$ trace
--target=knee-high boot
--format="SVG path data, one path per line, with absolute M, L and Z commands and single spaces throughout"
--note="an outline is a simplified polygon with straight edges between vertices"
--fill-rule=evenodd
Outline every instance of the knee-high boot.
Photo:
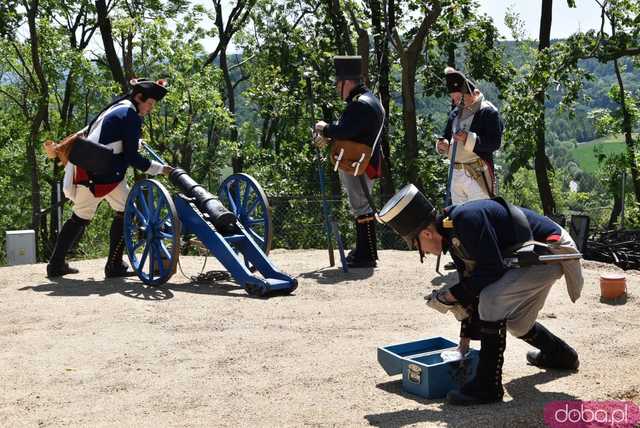
M 109 253 L 105 269 L 105 277 L 109 278 L 131 276 L 135 274 L 134 272 L 128 270 L 128 265 L 122 261 L 124 249 L 124 238 L 123 234 L 124 224 L 124 212 L 116 212 L 110 229 L 110 246 Z
M 563 340 L 553 334 L 538 322 L 536 322 L 529 332 L 520 338 L 536 348 L 538 348 L 538 350 L 528 352 L 526 357 L 528 362 L 533 365 L 543 368 L 561 369 L 568 370 L 577 370 L 579 366 L 579 360 L 577 352 Z
M 375 217 L 371 214 L 357 216 L 356 223 L 356 248 L 349 255 L 348 260 L 348 267 L 359 268 L 376 267 L 377 251 L 377 243 L 375 229 Z
M 447 396 L 447 401 L 454 405 L 465 405 L 484 404 L 502 401 L 504 393 L 502 382 L 502 368 L 504 360 L 504 352 L 506 344 L 506 321 L 492 322 L 480 321 L 481 351 L 475 377 L 464 385 L 458 390 L 451 391 Z
M 74 244 L 79 240 L 90 220 L 85 220 L 73 214 L 64 224 L 57 239 L 53 253 L 47 265 L 47 276 L 51 278 L 58 277 L 68 274 L 78 273 L 78 269 L 71 268 L 65 260 L 66 255 Z

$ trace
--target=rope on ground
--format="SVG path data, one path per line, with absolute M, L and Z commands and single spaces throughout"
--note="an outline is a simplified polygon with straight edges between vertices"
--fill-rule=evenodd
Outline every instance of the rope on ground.
M 178 259 L 178 266 L 181 273 L 188 280 L 193 283 L 207 283 L 214 284 L 221 281 L 227 281 L 231 279 L 231 275 L 227 271 L 219 270 L 213 270 L 205 272 L 204 271 L 209 256 L 205 256 L 203 264 L 201 271 L 198 275 L 187 276 L 184 272 L 180 263 L 180 259 Z

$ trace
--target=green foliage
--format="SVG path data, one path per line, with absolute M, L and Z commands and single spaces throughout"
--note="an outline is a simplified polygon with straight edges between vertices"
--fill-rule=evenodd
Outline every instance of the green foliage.
M 356 45 L 355 21 L 372 36 L 372 2 L 341 0 L 337 11 L 313 0 L 260 0 L 252 4 L 249 19 L 232 37 L 227 57 L 236 100 L 235 116 L 229 112 L 224 77 L 218 62 L 202 68 L 210 52 L 205 42 L 218 37 L 212 5 L 203 2 L 145 0 L 136 2 L 112 2 L 110 12 L 116 49 L 123 60 L 130 46 L 132 64 L 124 64 L 126 73 L 170 80 L 170 93 L 145 120 L 143 136 L 170 164 L 183 167 L 215 193 L 219 176 L 237 156 L 244 158 L 244 170 L 255 177 L 274 200 L 274 217 L 282 219 L 275 245 L 291 247 L 324 245 L 320 210 L 315 199 L 319 199 L 318 166 L 310 140 L 310 129 L 315 120 L 337 120 L 344 105 L 335 92 L 332 56 L 344 52 L 346 42 Z M 477 82 L 489 100 L 497 104 L 507 124 L 499 165 L 511 182 L 501 187 L 508 200 L 540 210 L 532 164 L 538 120 L 544 112 L 546 151 L 554 168 L 551 187 L 560 211 L 596 210 L 610 205 L 611 196 L 629 159 L 615 156 L 621 146 L 614 144 L 577 144 L 601 135 L 619 134 L 622 130 L 619 94 L 610 58 L 619 58 L 631 118 L 636 130 L 640 114 L 637 102 L 639 86 L 631 59 L 623 59 L 639 46 L 638 0 L 609 1 L 607 12 L 616 22 L 616 31 L 578 33 L 565 41 L 554 41 L 548 50 L 538 54 L 535 41 L 525 39 L 520 16 L 510 11 L 505 18 L 517 41 L 501 41 L 492 19 L 479 13 L 477 1 L 441 0 L 441 12 L 418 52 L 416 112 L 419 146 L 414 168 L 431 199 L 442 202 L 447 166 L 433 148 L 433 135 L 442 132 L 450 106 L 442 78 L 443 67 L 451 61 Z M 93 1 L 62 2 L 42 1 L 36 17 L 42 71 L 48 84 L 48 113 L 36 136 L 37 143 L 49 138 L 57 140 L 80 129 L 120 92 L 104 57 Z M 24 10 L 13 0 L 0 3 L 0 147 L 0 159 L 6 171 L 0 177 L 0 194 L 7 202 L 0 207 L 0 230 L 31 228 L 31 171 L 35 170 L 42 186 L 38 197 L 45 210 L 51 203 L 51 188 L 61 177 L 61 170 L 39 153 L 33 166 L 27 158 L 31 124 L 37 112 L 41 91 L 34 67 L 28 35 L 13 36 L 25 23 Z M 397 188 L 405 184 L 408 176 L 401 92 L 402 66 L 396 49 L 388 50 L 391 67 L 388 140 L 390 145 L 393 185 Z M 401 44 L 412 40 L 432 2 L 398 0 L 394 17 Z M 78 250 L 78 257 L 106 256 L 111 209 L 101 206 Z M 336 198 L 341 194 L 338 179 L 326 160 L 321 164 L 326 176 L 327 193 Z M 335 215 L 341 219 L 347 241 L 353 236 L 349 212 L 345 202 L 335 203 Z M 376 90 L 380 71 L 371 37 L 369 76 Z M 44 212 L 40 238 L 46 238 L 51 227 L 50 211 Z M 39 258 L 45 259 L 53 241 L 43 239 Z M 637 206 L 627 208 L 630 225 L 639 217 Z M 347 30 L 337 27 L 329 13 L 338 13 Z M 569 192 L 570 180 L 579 181 L 581 192 Z M 545 92 L 544 106 L 535 99 L 539 90 Z M 307 97 L 307 75 L 311 81 L 312 100 Z M 383 34 L 385 43 L 394 35 Z M 71 215 L 67 205 L 63 217 Z
M 602 156 L 617 154 L 623 154 L 626 150 L 623 140 L 619 135 L 615 135 L 597 139 L 590 142 L 579 144 L 572 151 L 572 155 L 586 173 L 594 174 L 598 170 L 599 164 L 599 158 Z

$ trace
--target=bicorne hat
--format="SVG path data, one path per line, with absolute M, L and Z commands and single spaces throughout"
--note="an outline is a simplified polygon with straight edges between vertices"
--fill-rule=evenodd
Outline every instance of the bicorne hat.
M 154 81 L 144 78 L 135 78 L 128 81 L 132 89 L 132 94 L 141 93 L 147 98 L 152 98 L 158 101 L 162 100 L 168 91 L 167 87 L 167 80 L 161 79 Z
M 390 199 L 379 212 L 376 217 L 379 222 L 389 226 L 405 240 L 410 248 L 413 248 L 413 243 L 420 231 L 427 227 L 429 224 L 435 220 L 436 212 L 434 207 L 431 203 L 417 187 L 412 184 L 407 184 Z
M 464 94 L 468 94 L 472 93 L 475 89 L 474 83 L 467 78 L 462 72 L 458 71 L 451 67 L 446 67 L 444 71 L 447 89 L 448 93 L 459 92 Z
M 336 72 L 336 81 L 345 80 L 357 80 L 362 78 L 362 56 L 336 56 L 333 58 Z

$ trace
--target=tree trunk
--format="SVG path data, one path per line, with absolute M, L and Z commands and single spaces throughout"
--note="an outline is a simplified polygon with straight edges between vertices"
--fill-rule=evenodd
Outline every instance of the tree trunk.
M 447 65 L 454 68 L 456 67 L 455 60 L 455 54 L 456 44 L 452 42 L 448 44 L 447 49 Z
M 128 91 L 128 85 L 125 76 L 114 46 L 111 22 L 108 16 L 108 10 L 104 0 L 96 0 L 95 3 L 99 26 L 105 52 L 107 59 L 114 81 L 120 85 L 123 93 Z
M 390 68 L 389 55 L 389 41 L 386 35 L 390 33 L 389 22 L 383 24 L 384 15 L 379 0 L 371 0 L 370 3 L 372 17 L 372 25 L 374 33 L 374 43 L 376 55 L 376 59 L 378 63 L 378 75 L 377 80 L 379 96 L 385 112 L 385 125 L 379 143 L 381 147 L 384 158 L 382 161 L 383 175 L 381 182 L 381 207 L 395 192 L 393 183 L 392 164 L 390 156 L 389 133 L 390 96 L 389 85 L 389 72 Z M 389 1 L 389 8 L 393 8 L 393 1 Z M 388 13 L 389 16 L 393 15 L 394 11 L 391 9 Z
M 30 134 L 26 149 L 26 153 L 31 181 L 31 199 L 32 211 L 31 226 L 36 234 L 36 257 L 38 257 L 38 249 L 40 240 L 37 235 L 41 233 L 40 225 L 41 221 L 41 209 L 40 188 L 36 150 L 39 140 L 39 134 L 41 126 L 47 119 L 48 115 L 49 89 L 42 65 L 39 53 L 39 38 L 36 20 L 38 12 L 38 0 L 34 0 L 27 6 L 27 14 L 30 40 L 31 56 L 32 64 L 37 80 L 39 92 L 38 101 L 38 109 L 36 114 L 31 121 L 30 130 Z M 46 235 L 42 238 L 46 239 Z
M 398 33 L 394 30 L 395 45 L 399 52 L 402 71 L 402 93 L 405 154 L 405 166 L 407 173 L 407 180 L 415 184 L 419 188 L 423 187 L 417 169 L 418 146 L 417 135 L 415 93 L 416 71 L 420 55 L 423 49 L 425 39 L 441 12 L 441 6 L 439 1 L 433 0 L 431 3 L 431 10 L 425 15 L 413 39 L 406 48 L 402 46 L 402 41 Z
M 30 137 L 26 148 L 27 164 L 29 169 L 31 185 L 31 204 L 32 208 L 31 227 L 36 233 L 36 257 L 40 256 L 39 245 L 42 241 L 41 238 L 46 240 L 47 237 L 39 237 L 40 232 L 41 212 L 40 186 L 38 172 L 38 166 L 36 150 L 40 129 L 41 126 L 47 113 L 46 105 L 41 104 L 36 115 L 31 122 L 30 131 Z
M 545 96 L 546 88 L 543 88 L 536 94 L 535 99 L 537 103 L 538 114 L 536 124 L 536 145 L 534 165 L 535 169 L 537 183 L 542 205 L 543 211 L 545 215 L 551 215 L 555 213 L 555 205 L 548 176 L 548 171 L 552 167 L 546 155 L 545 148 Z M 538 49 L 540 52 L 546 49 L 550 46 L 550 35 L 552 19 L 552 0 L 543 0 L 542 3 L 539 38 L 539 45 Z
M 640 174 L 635 153 L 636 153 L 635 142 L 633 138 L 631 120 L 629 112 L 627 107 L 625 89 L 619 66 L 618 59 L 614 59 L 614 68 L 620 92 L 620 99 L 619 101 L 623 117 L 623 129 L 625 137 L 625 143 L 627 151 L 627 157 L 629 161 L 631 172 L 634 191 L 636 202 L 640 202 Z M 612 36 L 615 36 L 616 30 L 616 24 L 615 19 L 611 19 Z
M 413 183 L 419 188 L 422 188 L 417 169 L 418 146 L 417 139 L 417 128 L 415 98 L 415 82 L 417 62 L 417 58 L 403 53 L 401 58 L 402 74 L 402 97 L 404 138 L 405 152 L 405 165 L 408 182 Z
M 614 199 L 614 203 L 608 224 L 607 230 L 615 230 L 615 223 L 617 222 L 622 210 L 622 200 L 618 192 L 614 192 L 613 195 Z
M 236 112 L 235 97 L 233 83 L 231 79 L 226 53 L 227 45 L 222 43 L 219 53 L 219 59 L 220 67 L 223 73 L 226 99 L 228 109 L 234 119 L 234 123 L 231 127 L 229 134 L 230 141 L 238 141 L 238 132 L 235 114 Z M 234 173 L 239 173 L 243 171 L 243 157 L 241 153 L 232 158 L 232 165 Z
M 123 62 L 126 82 L 135 77 L 136 77 L 133 68 L 133 33 L 129 32 L 123 44 Z
M 353 10 L 353 9 L 348 8 L 348 12 L 351 18 L 354 27 L 358 36 L 357 41 L 357 55 L 361 56 L 362 60 L 362 70 L 363 81 L 369 88 L 371 84 L 369 77 L 370 70 L 369 63 L 369 44 L 370 40 L 368 32 L 360 24 Z
M 350 33 L 347 23 L 342 11 L 339 0 L 326 0 L 327 12 L 334 30 L 335 42 L 339 54 L 344 55 L 354 55 L 355 51 L 351 42 Z

